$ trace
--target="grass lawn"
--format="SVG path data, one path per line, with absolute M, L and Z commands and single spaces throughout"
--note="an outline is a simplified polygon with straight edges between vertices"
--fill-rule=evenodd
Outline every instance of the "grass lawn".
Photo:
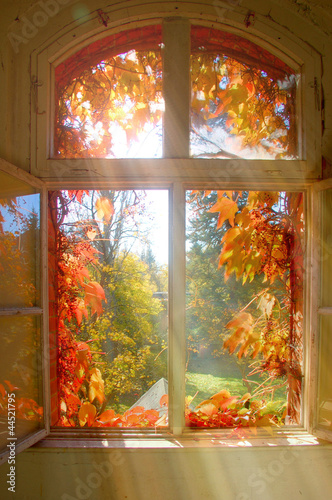
M 224 389 L 228 390 L 232 396 L 241 396 L 247 392 L 247 390 L 244 386 L 240 378 L 232 378 L 228 377 L 226 378 L 220 377 L 210 374 L 187 372 L 186 375 L 186 395 L 194 396 L 198 390 L 199 391 L 195 399 L 195 403 L 196 405 L 203 400 L 210 398 L 214 394 Z
M 244 386 L 240 377 L 219 377 L 211 374 L 191 372 L 186 372 L 186 396 L 195 396 L 196 392 L 199 391 L 193 403 L 194 407 L 195 406 L 205 399 L 209 399 L 213 395 L 224 389 L 229 391 L 231 395 L 241 397 L 248 392 L 246 387 Z M 275 390 L 274 400 L 281 400 L 286 401 L 286 388 L 285 388 Z

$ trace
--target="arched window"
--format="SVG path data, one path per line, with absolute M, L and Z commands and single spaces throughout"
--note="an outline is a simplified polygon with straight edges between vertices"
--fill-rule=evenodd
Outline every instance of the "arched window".
M 117 34 L 97 41 L 79 51 L 55 68 L 55 120 L 54 143 L 52 157 L 57 158 L 145 158 L 162 157 L 162 118 L 164 106 L 162 68 L 162 35 L 160 26 L 151 26 Z M 300 104 L 296 98 L 300 79 L 299 68 L 293 69 L 277 57 L 255 44 L 235 34 L 200 26 L 192 26 L 190 36 L 191 55 L 190 62 L 191 89 L 190 126 L 190 156 L 210 158 L 298 158 L 298 120 Z
M 183 416 L 188 427 L 236 428 L 248 425 L 299 424 L 301 419 L 303 352 L 303 286 L 305 229 L 302 191 L 240 187 L 225 188 L 222 183 L 209 180 L 205 190 L 190 183 L 182 193 L 185 198 L 178 206 L 187 213 L 181 239 L 186 239 L 186 270 L 181 268 L 182 305 L 167 303 L 176 292 L 168 282 L 168 260 L 156 243 L 161 239 L 167 246 L 168 224 L 168 186 L 143 186 L 151 189 L 114 189 L 111 180 L 109 188 L 53 191 L 50 195 L 50 230 L 55 242 L 50 251 L 59 294 L 52 306 L 58 321 L 56 333 L 58 340 L 58 399 L 52 410 L 55 425 L 74 427 L 168 427 L 168 365 L 172 369 L 174 361 L 168 357 L 169 343 L 166 312 L 181 314 L 186 322 L 186 350 L 180 354 L 187 359 L 176 366 L 182 380 L 186 379 Z M 298 159 L 297 89 L 300 84 L 299 68 L 292 68 L 275 55 L 236 34 L 200 26 L 169 22 L 164 27 L 150 26 L 113 35 L 91 43 L 55 67 L 55 123 L 52 155 L 54 159 L 101 158 L 155 158 L 176 154 L 173 126 L 178 120 L 176 102 L 190 97 L 183 108 L 187 115 L 180 132 L 185 138 L 188 158 L 237 159 Z M 187 48 L 178 54 L 168 52 L 167 38 L 185 26 Z M 169 86 L 179 94 L 174 97 Z
M 311 429 L 315 423 L 309 415 L 316 396 L 315 349 L 308 349 L 316 324 L 312 313 L 318 304 L 306 293 L 313 280 L 310 258 L 318 257 L 312 241 L 319 238 L 312 186 L 319 173 L 319 81 L 315 70 L 316 58 L 301 45 L 290 44 L 287 56 L 274 35 L 274 44 L 231 25 L 224 26 L 182 18 L 166 18 L 160 24 L 137 24 L 131 29 L 113 29 L 104 36 L 99 33 L 59 51 L 57 43 L 41 49 L 32 65 L 39 70 L 36 82 L 38 94 L 32 120 L 32 171 L 48 191 L 48 244 L 49 293 L 47 298 L 44 278 L 43 308 L 49 311 L 49 324 L 44 329 L 49 338 L 50 391 L 45 421 L 54 428 L 76 432 L 77 428 L 127 429 L 170 432 L 177 437 L 205 427 L 240 432 L 251 427 Z M 328 387 L 321 383 L 319 425 L 330 419 Z M 325 239 L 329 200 L 324 198 L 323 235 Z M 328 301 L 321 304 L 320 315 L 331 315 Z M 325 336 L 322 345 L 329 352 L 329 339 Z M 320 265 L 316 258 L 313 268 L 320 273 Z M 325 183 L 315 191 L 331 186 Z

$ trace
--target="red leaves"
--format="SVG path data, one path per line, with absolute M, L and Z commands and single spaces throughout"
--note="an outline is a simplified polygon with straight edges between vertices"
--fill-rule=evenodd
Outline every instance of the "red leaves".
M 71 200 L 75 198 L 75 196 L 77 200 L 80 204 L 82 202 L 82 198 L 84 193 L 88 195 L 89 195 L 89 190 L 68 190 L 68 195 Z
M 94 281 L 90 281 L 90 282 L 84 285 L 85 297 L 84 302 L 85 300 L 85 304 L 91 308 L 91 314 L 97 313 L 97 317 L 101 315 L 103 311 L 102 301 L 104 300 L 106 302 L 105 292 L 99 283 Z

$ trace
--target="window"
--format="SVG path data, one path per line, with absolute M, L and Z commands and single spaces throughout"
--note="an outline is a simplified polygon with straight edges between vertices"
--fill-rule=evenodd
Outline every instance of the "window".
M 292 425 L 296 429 L 310 429 L 308 399 L 317 393 L 311 374 L 315 372 L 313 350 L 308 349 L 312 325 L 308 310 L 310 273 L 308 269 L 309 250 L 314 253 L 312 226 L 312 194 L 309 186 L 317 176 L 319 157 L 317 132 L 320 112 L 315 108 L 314 91 L 302 78 L 301 56 L 307 61 L 306 72 L 315 75 L 303 48 L 293 46 L 298 58 L 285 56 L 266 41 L 262 49 L 259 37 L 244 38 L 237 29 L 211 29 L 186 19 L 165 19 L 161 25 L 137 28 L 86 41 L 80 52 L 47 54 L 42 50 L 37 56 L 41 80 L 48 81 L 46 58 L 51 57 L 51 92 L 41 83 L 38 97 L 47 112 L 35 114 L 37 153 L 32 160 L 34 173 L 46 181 L 48 194 L 48 231 L 49 267 L 50 420 L 53 427 L 87 428 L 106 427 L 146 429 L 152 434 L 166 427 L 175 437 L 202 427 L 238 429 L 251 423 Z M 148 218 L 160 221 L 156 240 L 166 242 L 169 233 L 169 252 L 163 263 L 152 267 L 157 258 L 148 235 Z M 321 402 L 320 425 L 328 412 L 329 395 L 321 383 L 319 397 Z M 147 407 L 148 392 L 157 381 L 162 381 L 151 407 Z M 221 385 L 233 379 L 244 380 L 245 388 Z M 322 353 L 330 347 L 322 334 Z M 224 371 L 217 374 L 213 368 L 218 364 Z M 248 367 L 251 354 L 256 365 Z M 220 287 L 214 287 L 219 273 Z M 306 108 L 300 107 L 305 95 Z M 239 363 L 233 361 L 237 351 Z
M 0 382 L 1 450 L 6 450 L 10 458 L 15 457 L 15 453 L 24 447 L 35 442 L 47 434 L 46 429 L 48 416 L 44 411 L 45 404 L 43 379 L 44 359 L 43 331 L 46 321 L 43 312 L 43 290 L 41 286 L 41 200 L 43 196 L 43 183 L 22 172 L 17 179 L 12 174 L 12 166 L 2 160 L 0 176 L 1 180 L 0 214 L 0 248 L 1 256 L 0 315 L 2 354 Z

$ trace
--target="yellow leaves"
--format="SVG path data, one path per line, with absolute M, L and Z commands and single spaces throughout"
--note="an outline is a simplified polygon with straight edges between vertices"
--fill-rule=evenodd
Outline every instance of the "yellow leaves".
M 92 404 L 88 402 L 84 403 L 83 403 L 78 413 L 78 417 L 81 427 L 85 426 L 87 424 L 88 426 L 92 426 L 95 420 L 95 417 L 97 412 L 96 407 Z
M 238 398 L 233 396 L 226 390 L 222 390 L 212 396 L 209 400 L 203 400 L 200 404 L 196 406 L 195 411 L 196 410 L 207 416 L 211 416 L 217 414 L 219 410 L 223 411 L 230 408 L 234 406 Z
M 88 396 L 89 396 L 89 400 L 91 403 L 96 399 L 98 400 L 101 405 L 105 399 L 104 390 L 104 382 L 102 378 L 100 370 L 96 368 L 94 368 L 89 371 L 90 376 Z
M 235 214 L 237 213 L 238 209 L 237 203 L 228 197 L 226 196 L 218 197 L 218 201 L 213 205 L 209 211 L 213 213 L 215 212 L 219 212 L 219 216 L 217 226 L 217 230 L 221 227 L 226 220 L 228 220 L 232 227 L 234 223 Z
M 109 222 L 114 213 L 114 208 L 112 203 L 110 199 L 105 197 L 101 197 L 99 198 L 98 198 L 95 204 L 95 208 L 97 212 L 97 218 L 100 220 L 104 219 L 108 222 Z

